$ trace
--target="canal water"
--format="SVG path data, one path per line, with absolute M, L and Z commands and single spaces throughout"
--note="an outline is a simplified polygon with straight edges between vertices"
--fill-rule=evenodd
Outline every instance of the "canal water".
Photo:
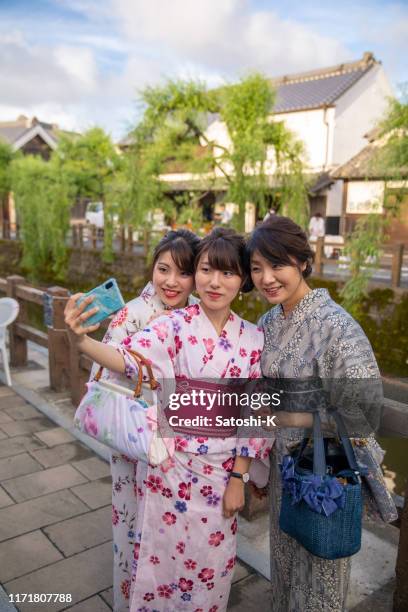
M 384 475 L 389 489 L 393 493 L 404 496 L 407 487 L 408 477 L 408 438 L 388 437 L 388 438 L 378 438 L 379 443 L 386 452 L 382 466 L 384 471 Z

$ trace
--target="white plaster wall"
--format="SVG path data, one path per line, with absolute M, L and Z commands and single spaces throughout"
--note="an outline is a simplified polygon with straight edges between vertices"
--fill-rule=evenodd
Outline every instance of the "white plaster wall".
M 331 144 L 333 136 L 334 120 L 334 109 L 328 108 L 294 112 L 274 115 L 274 120 L 279 121 L 284 121 L 286 127 L 290 130 L 303 142 L 305 149 L 305 160 L 311 170 L 316 171 L 320 171 L 324 169 L 327 161 L 330 166 L 331 160 Z M 328 149 L 328 161 L 326 158 L 326 149 Z
M 331 165 L 334 122 L 334 108 L 329 108 L 325 110 L 321 109 L 278 114 L 273 116 L 273 120 L 278 121 L 284 121 L 286 127 L 294 133 L 296 137 L 303 142 L 305 149 L 305 161 L 312 171 L 320 171 L 325 168 L 326 160 L 326 150 L 328 147 L 328 164 Z M 208 128 L 206 132 L 206 137 L 211 140 L 220 144 L 224 147 L 229 148 L 231 143 L 225 124 L 220 121 L 214 121 Z M 273 150 L 268 156 L 270 173 L 274 171 L 274 163 Z M 223 153 L 219 148 L 218 153 Z M 215 173 L 220 174 L 219 169 Z
M 326 216 L 341 216 L 342 212 L 343 183 L 343 180 L 337 180 L 330 188 L 327 193 L 327 197 Z
M 392 89 L 383 69 L 382 65 L 376 65 L 366 74 L 336 102 L 333 153 L 333 164 L 343 164 L 360 151 L 368 142 L 363 136 L 373 128 L 384 113 L 387 107 L 389 97 L 393 95 Z

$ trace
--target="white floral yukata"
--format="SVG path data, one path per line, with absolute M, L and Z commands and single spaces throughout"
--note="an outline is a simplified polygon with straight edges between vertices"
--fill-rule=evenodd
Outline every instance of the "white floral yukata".
M 129 597 L 132 565 L 134 558 L 136 542 L 134 528 L 137 511 L 137 496 L 136 475 L 138 468 L 138 462 L 130 459 L 125 456 L 112 453 L 111 458 L 113 521 L 113 537 L 114 559 L 113 581 L 114 607 L 115 612 L 127 612 L 129 608 Z M 103 343 L 129 343 L 132 336 L 144 328 L 152 318 L 167 308 L 156 293 L 153 285 L 150 281 L 145 287 L 139 296 L 128 302 L 124 308 L 120 310 L 112 321 L 103 339 Z M 124 376 L 104 369 L 102 377 L 114 381 L 123 386 L 131 387 L 135 384 Z M 99 364 L 93 364 L 90 379 L 93 379 L 99 368 Z M 189 304 L 198 302 L 192 295 L 189 299 Z
M 222 514 L 222 498 L 236 454 L 260 458 L 269 454 L 266 438 L 212 438 L 181 434 L 175 438 L 175 455 L 164 464 L 154 467 L 139 462 L 135 486 L 138 498 L 137 516 L 130 526 L 135 542 L 135 555 L 130 592 L 130 612 L 172 612 L 181 611 L 204 612 L 221 612 L 226 611 L 236 556 L 237 517 L 224 518 Z M 263 334 L 257 327 L 232 313 L 219 337 L 200 305 L 196 304 L 154 320 L 148 328 L 124 341 L 119 349 L 125 358 L 127 376 L 134 378 L 138 368 L 125 348 L 138 351 L 151 361 L 153 372 L 157 380 L 176 378 L 255 378 L 260 376 L 260 357 L 263 346 Z M 124 518 L 114 506 L 114 523 L 118 524 Z

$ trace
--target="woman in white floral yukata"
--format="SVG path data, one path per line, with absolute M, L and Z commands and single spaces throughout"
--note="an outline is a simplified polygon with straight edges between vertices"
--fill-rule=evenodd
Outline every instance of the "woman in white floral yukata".
M 161 314 L 165 311 L 183 307 L 198 301 L 190 295 L 194 285 L 193 269 L 196 252 L 200 239 L 193 233 L 184 229 L 168 232 L 157 245 L 153 253 L 152 270 L 152 281 L 147 284 L 139 296 L 128 302 L 112 321 L 103 339 L 104 343 L 129 343 L 132 336 L 146 326 L 152 318 Z M 114 561 L 113 579 L 114 608 L 116 612 L 127 612 L 129 608 L 129 600 L 132 566 L 134 559 L 136 541 L 135 536 L 135 524 L 137 513 L 137 478 L 138 462 L 121 455 L 112 453 L 111 458 L 112 488 L 112 510 Z M 102 377 L 114 379 L 122 386 L 133 386 L 127 377 L 104 369 Z M 95 363 L 92 368 L 90 379 L 94 378 L 99 366 Z
M 220 612 L 226 611 L 236 555 L 237 511 L 244 506 L 244 484 L 251 460 L 269 455 L 267 438 L 212 437 L 182 434 L 175 439 L 176 449 L 172 458 L 157 468 L 145 464 L 137 473 L 139 502 L 135 529 L 137 541 L 137 564 L 133 573 L 130 594 L 130 612 L 173 612 L 177 611 Z M 185 379 L 256 378 L 260 376 L 260 357 L 263 346 L 263 334 L 256 326 L 243 320 L 230 310 L 231 302 L 244 287 L 246 276 L 244 269 L 244 239 L 232 230 L 217 229 L 201 241 L 196 260 L 194 280 L 200 303 L 158 318 L 147 328 L 116 348 L 102 345 L 83 334 L 96 328 L 80 327 L 95 310 L 82 314 L 86 303 L 76 306 L 78 295 L 72 297 L 67 307 L 67 322 L 80 343 L 81 350 L 103 366 L 134 378 L 138 368 L 127 349 L 137 350 L 150 360 L 156 380 Z

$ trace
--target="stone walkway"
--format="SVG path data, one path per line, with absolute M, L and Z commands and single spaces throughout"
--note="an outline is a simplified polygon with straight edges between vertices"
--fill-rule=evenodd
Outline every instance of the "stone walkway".
M 7 595 L 21 593 L 60 593 L 72 595 L 72 603 L 23 603 L 16 606 L 20 611 L 38 610 L 45 611 L 69 609 L 76 612 L 102 612 L 112 609 L 112 574 L 111 509 L 110 505 L 111 483 L 109 465 L 64 429 L 53 422 L 7 387 L 0 385 L 0 583 L 4 589 L 3 600 L 7 600 Z M 269 582 L 240 562 L 236 569 L 229 610 L 237 612 L 242 611 L 260 610 L 259 601 L 266 601 Z M 0 610 L 7 610 L 7 606 L 0 598 Z

